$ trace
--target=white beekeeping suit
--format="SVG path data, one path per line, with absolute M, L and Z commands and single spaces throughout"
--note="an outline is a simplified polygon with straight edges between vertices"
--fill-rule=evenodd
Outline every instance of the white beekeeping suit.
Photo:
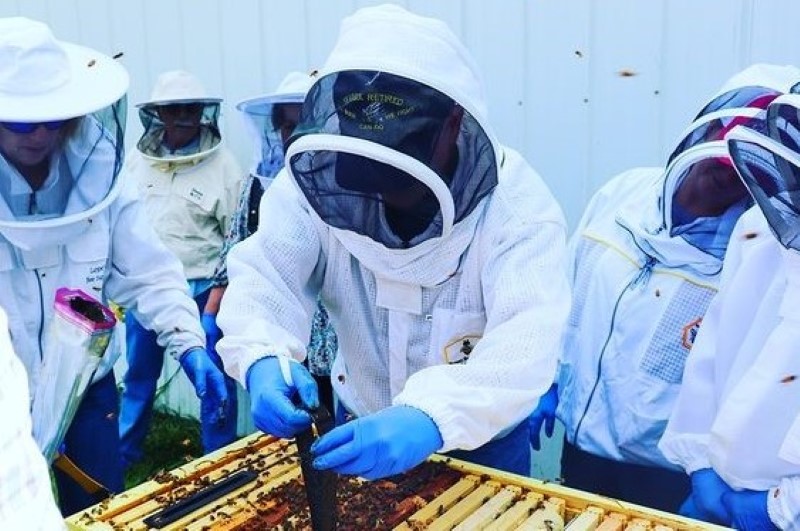
M 156 331 L 167 352 L 181 361 L 187 372 L 202 390 L 207 380 L 222 379 L 220 371 L 206 358 L 204 336 L 196 309 L 188 295 L 179 263 L 157 239 L 141 208 L 136 191 L 126 180 L 119 178 L 123 148 L 128 75 L 124 68 L 112 58 L 89 48 L 57 40 L 45 24 L 21 17 L 0 18 L 0 124 L 0 305 L 8 317 L 8 326 L 16 354 L 25 366 L 30 392 L 53 384 L 41 376 L 46 359 L 58 359 L 52 327 L 58 289 L 67 287 L 87 293 L 105 304 L 111 299 L 140 316 L 145 326 Z M 123 475 L 118 458 L 117 394 L 112 369 L 117 352 L 104 356 L 65 437 L 64 454 L 107 489 L 115 492 L 123 489 Z M 74 482 L 56 472 L 61 510 L 70 515 L 92 504 L 93 498 Z M 215 386 L 209 394 L 223 395 Z
M 286 155 L 287 167 L 266 192 L 261 205 L 261 228 L 229 255 L 230 283 L 219 318 L 225 336 L 219 347 L 228 372 L 245 383 L 249 368 L 266 355 L 302 360 L 318 291 L 341 341 L 331 376 L 336 394 L 348 411 L 362 418 L 393 406 L 407 405 L 426 413 L 440 431 L 443 451 L 476 448 L 521 422 L 552 379 L 558 342 L 568 307 L 569 291 L 563 269 L 565 226 L 561 210 L 540 178 L 517 152 L 498 144 L 488 123 L 484 97 L 476 68 L 465 49 L 441 21 L 416 16 L 392 5 L 364 9 L 344 20 L 338 41 L 310 92 Z
M 799 97 L 793 94 L 779 98 L 769 106 L 768 127 L 769 137 L 737 128 L 727 138 L 736 167 L 758 204 L 741 218 L 734 231 L 722 275 L 720 291 L 711 304 L 688 361 L 680 394 L 660 446 L 665 456 L 691 474 L 711 468 L 722 480 L 713 496 L 721 499 L 724 510 L 717 520 L 740 529 L 800 529 L 800 357 L 796 356 L 800 339 L 800 254 L 797 236 L 800 229 L 800 153 L 797 145 Z M 711 495 L 695 486 L 694 499 Z
M 139 104 L 139 115 L 145 130 L 135 149 L 126 159 L 122 177 L 134 181 L 139 189 L 147 215 L 160 239 L 181 260 L 187 280 L 211 278 L 234 213 L 244 173 L 223 141 L 218 125 L 221 99 L 209 96 L 197 78 L 188 72 L 179 70 L 164 72 L 159 76 L 149 99 Z M 182 106 L 197 113 L 199 132 L 193 141 L 176 149 L 170 149 L 165 141 L 165 123 L 162 116 L 164 108 Z
M 565 422 L 567 440 L 583 450 L 604 458 L 649 466 L 676 468 L 656 448 L 680 387 L 684 363 L 708 305 L 717 288 L 725 248 L 733 225 L 751 201 L 729 164 L 722 167 L 726 177 L 737 183 L 736 189 L 705 189 L 706 195 L 738 194 L 719 216 L 704 218 L 715 232 L 712 236 L 693 237 L 691 227 L 697 220 L 680 227 L 674 218 L 676 198 L 682 186 L 696 186 L 690 176 L 694 171 L 710 181 L 712 170 L 700 165 L 727 159 L 727 149 L 722 138 L 725 130 L 746 121 L 751 127 L 763 122 L 766 105 L 800 79 L 800 70 L 790 67 L 756 64 L 733 77 L 704 107 L 690 126 L 683 132 L 666 168 L 635 168 L 616 177 L 595 194 L 570 242 L 570 266 L 575 296 L 560 363 L 558 418 Z

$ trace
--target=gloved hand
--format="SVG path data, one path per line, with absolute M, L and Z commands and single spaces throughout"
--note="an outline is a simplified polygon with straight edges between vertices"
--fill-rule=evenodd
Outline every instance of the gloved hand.
M 438 427 L 428 415 L 416 408 L 408 406 L 393 406 L 376 413 L 360 418 L 337 427 L 317 440 L 311 447 L 314 467 L 320 470 L 330 469 L 342 474 L 350 474 L 373 480 L 404 472 L 425 460 L 428 456 L 442 447 L 443 443 Z
M 692 493 L 683 504 L 679 511 L 681 515 L 718 524 L 729 525 L 731 519 L 727 509 L 722 502 L 722 495 L 733 491 L 719 476 L 712 468 L 704 468 L 691 473 Z
M 312 410 L 319 406 L 319 394 L 317 384 L 313 377 L 302 364 L 275 356 L 259 359 L 248 371 L 246 380 L 251 399 L 251 410 L 256 427 L 266 433 L 283 438 L 293 437 L 311 424 L 311 417 L 308 412 L 298 407 L 293 401 L 295 397 L 299 398 L 300 405 Z M 280 367 L 284 363 L 284 370 Z
M 555 425 L 556 411 L 558 403 L 558 386 L 554 383 L 545 394 L 541 396 L 537 406 L 528 419 L 531 446 L 535 450 L 540 450 L 540 434 L 542 425 L 544 422 L 545 429 L 545 433 L 548 438 L 552 437 Z
M 736 529 L 765 531 L 778 529 L 776 525 L 770 519 L 767 508 L 768 491 L 754 491 L 746 490 L 740 492 L 732 491 L 722 495 L 722 502 L 731 517 L 731 521 L 730 525 Z
M 216 318 L 216 314 L 207 313 L 203 313 L 201 317 L 201 322 L 206 338 L 206 348 L 209 350 L 215 350 L 216 344 L 222 336 L 221 330 L 217 325 Z
M 196 347 L 186 351 L 180 358 L 180 364 L 193 385 L 198 398 L 215 401 L 212 407 L 216 410 L 223 411 L 228 398 L 224 375 L 215 364 L 209 354 L 204 348 Z M 209 397 L 205 396 L 210 393 Z

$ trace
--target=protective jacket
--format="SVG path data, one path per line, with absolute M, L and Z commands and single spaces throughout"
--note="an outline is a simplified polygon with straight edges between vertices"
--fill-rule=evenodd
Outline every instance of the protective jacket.
M 427 414 L 436 424 L 443 441 L 441 451 L 474 449 L 520 424 L 552 382 L 570 298 L 564 267 L 565 227 L 562 211 L 541 179 L 518 153 L 499 144 L 488 124 L 485 99 L 477 70 L 467 51 L 441 20 L 399 15 L 397 7 L 388 4 L 343 21 L 339 38 L 306 100 L 301 121 L 286 152 L 287 166 L 263 195 L 257 233 L 232 249 L 228 262 L 230 281 L 218 319 L 225 336 L 217 345 L 227 372 L 244 383 L 251 364 L 270 354 L 303 360 L 318 293 L 339 336 L 339 349 L 330 374 L 335 393 L 349 411 L 362 417 L 392 405 L 410 405 Z M 432 204 L 434 219 L 408 235 L 388 222 L 385 198 L 399 192 L 403 203 L 423 187 L 426 195 L 414 202 L 416 219 L 424 219 Z M 444 180 L 431 162 L 441 148 L 458 149 L 453 171 Z M 458 136 L 443 147 L 437 141 Z
M 183 162 L 155 161 L 135 152 L 129 157 L 123 170 L 122 179 L 131 179 L 137 183 L 147 216 L 161 240 L 181 260 L 187 280 L 212 278 L 238 200 L 243 174 L 232 154 L 223 147 L 201 158 Z
M 347 408 L 360 416 L 396 404 L 408 404 L 427 412 L 438 425 L 444 442 L 443 452 L 453 448 L 474 449 L 525 417 L 552 380 L 556 351 L 569 301 L 569 287 L 562 273 L 565 226 L 560 209 L 536 173 L 514 152 L 505 148 L 499 184 L 481 209 L 468 245 L 445 281 L 434 285 L 394 281 L 362 265 L 313 213 L 283 171 L 265 194 L 261 207 L 261 229 L 233 249 L 228 259 L 230 282 L 219 319 L 225 335 L 219 347 L 227 372 L 244 383 L 248 367 L 268 353 L 303 359 L 318 289 L 339 337 L 339 352 L 330 375 L 336 392 Z
M 731 204 L 724 213 L 700 226 L 700 235 L 673 219 L 674 196 L 690 171 L 707 171 L 698 165 L 727 158 L 727 149 L 722 139 L 726 127 L 758 119 L 767 103 L 791 86 L 799 73 L 796 68 L 754 64 L 730 79 L 707 104 L 684 133 L 666 168 L 638 168 L 621 174 L 604 186 L 591 200 L 569 245 L 569 265 L 574 294 L 572 309 L 563 342 L 558 381 L 560 394 L 557 415 L 565 425 L 567 439 L 580 449 L 605 458 L 642 465 L 677 468 L 658 451 L 657 444 L 665 428 L 681 384 L 684 365 L 707 308 L 717 289 L 725 246 L 734 224 L 746 207 L 747 198 Z
M 108 304 L 110 299 L 134 312 L 144 325 L 158 332 L 160 343 L 166 346 L 168 352 L 176 357 L 193 347 L 204 347 L 205 341 L 197 310 L 188 294 L 188 288 L 177 259 L 159 241 L 145 216 L 135 188 L 117 179 L 118 195 L 108 206 L 70 228 L 72 236 L 63 244 L 36 244 L 46 239 L 41 236 L 48 229 L 22 229 L 14 233 L 15 240 L 27 238 L 34 244 L 28 249 L 12 244 L 6 237 L 0 238 L 0 304 L 6 311 L 16 353 L 26 366 L 31 390 L 37 385 L 39 370 L 45 353 L 43 347 L 53 313 L 53 305 L 56 288 L 65 287 L 81 289 Z M 91 182 L 94 178 L 102 188 L 103 173 L 84 172 L 73 186 L 73 196 L 80 193 L 82 181 Z M 95 382 L 108 373 L 119 353 L 109 351 L 96 372 Z M 10 210 L 5 200 L 0 197 L 0 211 Z M 71 179 L 70 175 L 57 173 L 56 179 Z M 9 178 L 17 172 L 7 167 Z
M 782 529 L 800 529 L 800 372 L 800 358 L 796 355 L 800 340 L 800 286 L 787 281 L 787 253 L 773 236 L 760 210 L 756 206 L 740 219 L 732 236 L 722 275 L 722 289 L 710 306 L 686 367 L 685 382 L 659 448 L 672 461 L 690 473 L 711 466 L 733 489 L 769 490 L 768 507 L 770 518 Z M 800 269 L 793 276 L 800 280 Z
M 669 217 L 663 218 L 659 204 L 662 194 L 671 194 L 671 186 L 666 189 L 662 170 L 658 168 L 640 168 L 622 174 L 607 184 L 593 197 L 570 243 L 570 272 L 574 293 L 573 305 L 564 339 L 559 375 L 559 402 L 557 416 L 565 425 L 568 440 L 582 449 L 599 456 L 621 461 L 674 468 L 655 447 L 665 426 L 681 383 L 683 366 L 707 306 L 716 291 L 721 261 L 691 245 L 679 237 L 669 238 Z

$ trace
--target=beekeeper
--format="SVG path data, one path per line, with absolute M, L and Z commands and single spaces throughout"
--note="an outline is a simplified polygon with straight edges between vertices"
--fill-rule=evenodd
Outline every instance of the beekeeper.
M 120 178 L 136 182 L 147 217 L 164 245 L 179 258 L 193 298 L 201 313 L 208 300 L 224 239 L 230 228 L 244 174 L 229 149 L 224 145 L 218 122 L 222 100 L 209 94 L 196 75 L 183 70 L 170 70 L 158 75 L 149 99 L 138 105 L 143 132 L 134 151 L 128 156 Z M 120 434 L 123 462 L 127 466 L 142 460 L 144 440 L 150 425 L 158 380 L 163 368 L 164 348 L 153 331 L 133 313 L 126 316 L 126 340 L 128 369 L 125 374 L 121 403 Z M 211 452 L 236 440 L 237 417 L 235 381 L 226 377 L 228 401 L 221 404 L 217 396 L 208 394 L 201 398 L 201 440 L 204 452 Z M 222 370 L 214 349 L 217 338 L 215 322 L 203 319 L 208 352 Z
M 203 312 L 203 320 L 207 335 L 220 339 L 221 333 L 216 323 L 220 302 L 228 283 L 227 266 L 227 254 L 233 246 L 251 235 L 259 225 L 259 204 L 264 192 L 284 165 L 284 147 L 297 125 L 305 96 L 317 75 L 296 71 L 287 74 L 272 93 L 242 100 L 237 105 L 255 147 L 253 164 L 242 188 L 230 229 L 226 236 L 214 276 L 213 285 Z M 306 363 L 320 390 L 320 398 L 329 409 L 333 409 L 333 400 L 330 379 L 330 367 L 337 349 L 337 339 L 326 310 L 320 303 L 314 315 L 307 353 Z
M 528 474 L 530 465 L 525 418 L 554 375 L 557 345 L 568 310 L 569 290 L 563 270 L 565 225 L 560 208 L 542 181 L 518 153 L 499 144 L 489 126 L 481 82 L 469 53 L 442 21 L 415 15 L 393 4 L 361 9 L 343 21 L 336 45 L 308 95 L 286 155 L 287 167 L 263 196 L 259 230 L 229 253 L 229 285 L 218 320 L 225 335 L 218 347 L 228 372 L 248 386 L 256 426 L 277 436 L 290 437 L 311 423 L 306 408 L 317 406 L 316 385 L 302 364 L 317 293 L 321 295 L 340 339 L 330 379 L 343 410 L 357 419 L 339 426 L 316 442 L 314 466 L 373 479 L 405 471 L 435 452 L 467 451 L 456 455 L 502 469 Z
M 117 178 L 121 163 L 128 73 L 116 61 L 94 50 L 56 40 L 46 25 L 23 17 L 0 19 L 0 304 L 8 316 L 9 328 L 16 353 L 26 367 L 30 391 L 48 383 L 37 378 L 43 362 L 56 289 L 63 287 L 78 288 L 106 302 L 111 298 L 133 311 L 143 323 L 159 331 L 159 338 L 171 354 L 178 358 L 201 396 L 206 393 L 225 398 L 224 379 L 204 350 L 205 341 L 196 307 L 187 292 L 179 262 L 157 240 L 136 199 L 136 192 Z M 67 433 L 63 452 L 86 473 L 112 491 L 123 489 L 118 433 L 118 396 L 112 368 L 114 356 L 106 355 Z M 56 470 L 62 513 L 71 514 L 96 501 L 69 477 Z
M 767 105 L 800 78 L 800 69 L 758 64 L 734 75 L 704 107 L 680 136 L 665 168 L 637 168 L 621 173 L 593 196 L 570 242 L 569 268 L 575 297 L 562 348 L 558 381 L 541 401 L 530 422 L 533 446 L 538 447 L 542 422 L 551 434 L 555 415 L 564 423 L 566 439 L 561 462 L 564 485 L 672 512 L 677 511 L 689 492 L 689 478 L 656 448 L 678 393 L 685 361 L 710 300 L 716 292 L 725 251 L 733 226 L 752 201 L 732 166 L 723 140 L 724 132 L 738 124 L 763 125 Z
M 686 366 L 683 386 L 659 447 L 665 456 L 692 476 L 692 494 L 682 509 L 683 514 L 745 530 L 800 530 L 800 357 L 796 354 L 800 338 L 800 176 L 800 95 L 792 94 L 777 99 L 768 107 L 768 136 L 736 128 L 726 137 L 735 166 L 758 205 L 746 213 L 736 226 L 725 261 L 720 290 L 710 306 Z

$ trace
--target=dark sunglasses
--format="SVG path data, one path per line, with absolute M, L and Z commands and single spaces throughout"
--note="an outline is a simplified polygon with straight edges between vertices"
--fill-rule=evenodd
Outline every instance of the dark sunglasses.
M 0 125 L 7 130 L 17 134 L 29 134 L 37 130 L 40 126 L 49 131 L 56 131 L 62 128 L 68 120 L 55 120 L 57 121 L 39 122 L 0 122 Z

